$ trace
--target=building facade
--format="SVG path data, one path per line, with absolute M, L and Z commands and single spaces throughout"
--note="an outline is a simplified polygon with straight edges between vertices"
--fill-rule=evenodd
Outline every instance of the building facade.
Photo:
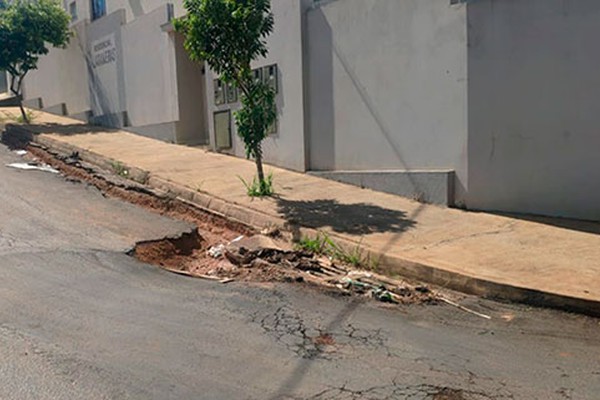
M 600 220 L 600 73 L 600 51 L 594 42 L 600 33 L 600 1 L 589 0 L 272 0 L 276 28 L 268 40 L 269 55 L 253 64 L 256 75 L 277 89 L 278 122 L 265 142 L 265 160 L 279 166 L 426 201 L 474 209 Z M 75 35 L 68 49 L 51 51 L 26 81 L 25 96 L 28 105 L 98 123 L 123 128 L 151 137 L 182 144 L 206 145 L 214 150 L 244 157 L 244 149 L 236 134 L 232 113 L 239 105 L 236 90 L 222 84 L 207 66 L 190 62 L 183 48 L 183 38 L 172 30 L 171 19 L 185 14 L 181 1 L 142 0 L 66 0 L 65 7 L 72 15 Z

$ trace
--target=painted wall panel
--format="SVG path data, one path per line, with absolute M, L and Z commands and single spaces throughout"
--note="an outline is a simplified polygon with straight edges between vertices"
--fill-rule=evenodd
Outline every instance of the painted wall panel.
M 600 2 L 593 0 L 564 1 L 560 0 L 496 1 L 480 0 L 469 5 L 469 192 L 467 203 L 470 208 L 542 214 L 600 220 L 600 51 L 597 40 L 600 35 Z
M 346 0 L 328 3 L 309 11 L 307 21 L 310 109 L 310 168 L 316 170 L 367 170 L 386 169 L 403 170 L 426 169 L 454 169 L 457 174 L 458 200 L 467 186 L 466 159 L 467 131 L 467 78 L 466 13 L 464 5 L 452 6 L 448 0 Z

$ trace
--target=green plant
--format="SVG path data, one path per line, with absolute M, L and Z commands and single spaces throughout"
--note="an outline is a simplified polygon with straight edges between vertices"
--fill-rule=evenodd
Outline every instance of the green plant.
M 336 243 L 329 235 L 324 232 L 318 232 L 316 236 L 311 238 L 307 236 L 302 237 L 296 244 L 296 249 L 311 252 L 317 254 L 325 255 L 351 266 L 355 268 L 362 268 L 376 270 L 379 264 L 379 259 L 373 258 L 370 253 L 365 254 L 362 244 L 362 240 L 357 246 L 349 250 L 345 249 Z
M 323 254 L 324 243 L 318 234 L 314 239 L 307 236 L 302 237 L 295 245 L 296 249 L 305 251 L 317 254 Z
M 69 29 L 70 17 L 57 0 L 14 0 L 0 2 L 0 69 L 8 72 L 11 78 L 10 87 L 11 92 L 18 98 L 23 122 L 30 122 L 22 103 L 22 87 L 23 79 L 30 70 L 36 69 L 39 57 L 48 53 L 47 43 L 55 47 L 64 48 L 68 44 L 71 33 Z
M 238 175 L 238 177 L 246 188 L 247 195 L 251 197 L 259 197 L 270 196 L 274 195 L 273 174 L 269 173 L 266 178 L 262 182 L 258 180 L 256 176 L 254 176 L 251 182 L 248 182 Z
M 122 177 L 128 177 L 129 173 L 128 169 L 120 162 L 116 161 L 111 163 L 114 172 L 118 175 Z
M 26 110 L 25 113 L 26 117 L 23 117 L 23 115 L 20 115 L 16 117 L 16 122 L 21 123 L 29 123 L 34 121 L 37 116 L 36 114 L 29 110 Z
M 21 124 L 24 123 L 28 123 L 34 121 L 36 117 L 37 119 L 37 114 L 29 110 L 26 110 L 25 113 L 27 118 L 27 122 L 24 118 L 23 115 L 15 115 L 12 113 L 4 111 L 4 117 L 0 116 L 0 122 L 9 121 L 11 121 L 16 122 Z
M 266 195 L 273 192 L 263 171 L 262 156 L 262 141 L 267 137 L 269 129 L 276 121 L 275 92 L 267 83 L 255 78 L 251 66 L 251 62 L 268 54 L 266 39 L 273 31 L 274 19 L 270 5 L 270 0 L 183 0 L 188 15 L 174 21 L 174 28 L 185 35 L 185 47 L 193 61 L 206 62 L 222 81 L 240 90 L 241 108 L 235 112 L 237 132 L 244 144 L 247 158 L 254 158 L 257 171 L 256 184 L 246 185 L 253 187 L 258 185 L 258 190 L 248 190 L 249 195 Z

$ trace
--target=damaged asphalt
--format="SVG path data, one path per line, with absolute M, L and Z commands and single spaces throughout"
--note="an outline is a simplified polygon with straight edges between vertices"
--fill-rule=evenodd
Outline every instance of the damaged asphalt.
M 491 302 L 469 297 L 464 303 L 498 317 L 488 321 L 448 306 L 404 306 L 392 309 L 362 299 L 336 296 L 306 285 L 230 283 L 226 285 L 179 276 L 136 261 L 124 253 L 138 242 L 176 236 L 193 228 L 189 224 L 164 218 L 120 201 L 105 198 L 94 188 L 70 182 L 57 175 L 39 171 L 23 171 L 2 167 L 20 159 L 2 146 L 0 150 L 0 340 L 0 399 L 292 399 L 296 400 L 413 399 L 597 399 L 600 388 L 599 320 L 552 311 Z

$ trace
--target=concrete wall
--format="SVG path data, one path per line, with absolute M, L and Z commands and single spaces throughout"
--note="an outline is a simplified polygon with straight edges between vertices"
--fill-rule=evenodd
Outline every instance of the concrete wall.
M 302 26 L 303 10 L 308 2 L 296 0 L 277 0 L 272 2 L 272 9 L 275 19 L 274 33 L 268 38 L 269 56 L 254 63 L 253 67 L 265 66 L 277 63 L 279 70 L 279 93 L 277 97 L 277 103 L 279 116 L 277 133 L 266 139 L 264 143 L 264 154 L 266 162 L 296 170 L 304 171 L 306 166 L 305 152 L 304 117 L 303 42 L 303 31 Z M 222 106 L 218 107 L 214 105 L 213 88 L 213 81 L 215 77 L 212 72 L 207 71 L 207 92 L 209 96 L 208 106 L 209 114 L 208 118 L 211 146 L 214 146 L 214 136 L 213 111 L 237 107 Z M 238 156 L 243 157 L 245 153 L 243 144 L 237 136 L 234 122 L 233 127 L 233 146 L 229 152 Z
M 9 92 L 9 88 L 8 77 L 7 73 L 4 71 L 0 70 L 0 95 L 4 94 Z
M 184 39 L 183 35 L 173 32 L 170 39 L 174 40 L 177 84 L 177 91 L 178 95 L 176 99 L 179 111 L 179 119 L 177 125 L 177 142 L 196 145 L 201 144 L 208 144 L 208 132 L 206 103 L 207 97 L 205 81 L 204 65 L 191 61 L 184 47 Z
M 25 79 L 24 94 L 24 100 L 41 98 L 43 107 L 52 108 L 64 104 L 68 113 L 75 114 L 84 113 L 90 110 L 90 100 L 88 86 L 88 70 L 85 57 L 87 43 L 86 26 L 88 21 L 80 21 L 72 26 L 74 35 L 66 49 L 51 48 L 47 55 L 39 59 L 37 70 L 30 71 Z
M 139 128 L 149 125 L 158 125 L 179 120 L 177 97 L 175 50 L 173 38 L 160 27 L 168 22 L 168 14 L 166 4 L 152 11 L 139 17 L 122 27 L 122 32 L 124 87 L 126 95 L 126 109 L 130 126 Z M 173 129 L 167 131 L 161 136 L 164 140 L 175 141 Z
M 468 5 L 469 41 L 469 191 L 466 205 L 470 208 L 542 214 L 600 220 L 600 49 L 597 44 L 600 33 L 600 2 L 596 0 L 479 0 Z
M 125 13 L 121 10 L 108 15 L 93 22 L 87 28 L 88 50 L 88 60 L 89 84 L 93 122 L 115 127 L 121 127 L 127 124 L 125 111 L 127 107 L 122 36 L 122 27 L 125 23 Z
M 107 6 L 107 13 L 109 13 L 122 9 L 126 11 L 126 18 L 128 22 L 132 21 L 137 18 L 169 3 L 173 4 L 174 16 L 177 17 L 184 15 L 185 11 L 182 0 L 106 0 Z M 273 2 L 280 1 L 278 0 L 274 0 Z
M 451 6 L 449 0 L 345 0 L 328 2 L 309 11 L 307 19 L 310 135 L 310 168 L 314 170 L 378 170 L 452 169 L 456 171 L 458 196 L 463 196 L 467 181 L 467 119 L 466 98 L 467 86 L 466 9 L 464 5 Z M 420 188 L 413 188 L 415 193 L 421 192 Z

